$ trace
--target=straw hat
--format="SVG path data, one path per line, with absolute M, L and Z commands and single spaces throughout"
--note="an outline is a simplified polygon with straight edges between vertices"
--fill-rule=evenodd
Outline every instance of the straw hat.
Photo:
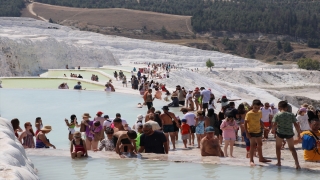
M 43 131 L 51 131 L 52 129 L 52 127 L 50 126 L 45 126 L 40 130 Z
M 85 113 L 81 116 L 83 117 L 87 117 L 90 118 L 92 117 L 88 114 L 90 113 Z

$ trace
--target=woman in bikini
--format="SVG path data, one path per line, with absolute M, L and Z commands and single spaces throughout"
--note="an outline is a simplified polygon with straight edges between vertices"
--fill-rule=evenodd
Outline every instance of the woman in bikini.
M 30 122 L 26 122 L 24 125 L 25 129 L 19 137 L 19 141 L 20 141 L 24 148 L 35 148 L 35 144 L 34 139 L 33 139 L 35 135 L 32 128 L 32 124 Z
M 73 137 L 73 141 L 72 139 L 70 149 L 71 156 L 74 160 L 75 157 L 79 158 L 83 156 L 86 157 L 88 157 L 88 153 L 86 148 L 86 144 L 84 140 L 81 137 L 81 133 L 79 132 L 75 132 Z
M 66 124 L 68 127 L 69 132 L 68 137 L 69 141 L 72 141 L 73 140 L 73 136 L 75 132 L 75 128 L 74 130 L 75 127 L 80 127 L 80 124 L 79 126 L 77 120 L 76 115 L 72 114 L 74 115 L 71 115 L 70 120 L 71 118 L 71 122 L 69 124 L 68 119 L 65 119 Z
M 37 129 L 35 135 L 37 135 L 43 127 L 43 125 L 41 117 L 37 117 L 35 121 L 35 126 Z

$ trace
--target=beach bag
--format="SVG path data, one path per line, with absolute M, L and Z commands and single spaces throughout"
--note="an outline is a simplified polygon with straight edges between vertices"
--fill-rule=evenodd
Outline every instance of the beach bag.
M 309 135 L 304 135 L 302 138 L 302 149 L 307 150 L 313 150 L 316 146 L 316 141 L 314 137 Z

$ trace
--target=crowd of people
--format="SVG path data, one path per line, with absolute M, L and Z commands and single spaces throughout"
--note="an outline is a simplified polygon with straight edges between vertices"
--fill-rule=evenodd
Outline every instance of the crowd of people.
M 169 154 L 171 144 L 172 150 L 176 150 L 176 144 L 179 132 L 185 148 L 195 147 L 200 149 L 200 155 L 205 156 L 236 157 L 233 154 L 233 147 L 235 143 L 245 141 L 247 153 L 244 155 L 250 160 L 250 164 L 254 166 L 254 158 L 258 153 L 259 162 L 270 162 L 271 160 L 264 158 L 262 145 L 264 140 L 270 138 L 270 131 L 275 137 L 275 149 L 277 160 L 277 165 L 281 167 L 281 152 L 286 142 L 295 162 L 295 168 L 300 169 L 298 157 L 294 145 L 301 142 L 304 150 L 304 159 L 307 161 L 320 162 L 320 156 L 319 152 L 320 144 L 320 112 L 312 106 L 307 104 L 303 104 L 297 113 L 293 115 L 291 106 L 285 101 L 280 101 L 277 108 L 272 104 L 266 102 L 262 104 L 261 100 L 255 99 L 250 106 L 245 102 L 240 104 L 236 109 L 235 104 L 232 100 L 227 104 L 216 114 L 214 110 L 214 106 L 206 108 L 202 105 L 202 109 L 195 112 L 185 107 L 180 109 L 183 115 L 181 118 L 170 111 L 168 106 L 163 106 L 162 112 L 151 106 L 146 115 L 138 115 L 136 122 L 131 129 L 126 121 L 122 118 L 119 112 L 114 119 L 110 119 L 108 115 L 102 116 L 103 112 L 99 111 L 93 119 L 89 113 L 84 113 L 80 122 L 77 121 L 76 115 L 71 115 L 70 120 L 65 119 L 65 122 L 68 127 L 68 139 L 70 142 L 70 154 L 72 158 L 86 156 L 88 156 L 88 151 L 114 151 L 122 157 L 129 156 L 136 156 L 137 153 L 148 153 Z M 46 134 L 51 131 L 51 126 L 43 126 L 42 118 L 38 117 L 35 121 L 36 132 L 34 133 L 30 122 L 24 123 L 25 131 L 21 130 L 18 118 L 11 121 L 16 136 L 25 148 L 41 148 L 56 147 L 47 139 Z M 237 137 L 239 129 L 242 137 Z M 80 128 L 80 131 L 76 131 L 75 128 Z

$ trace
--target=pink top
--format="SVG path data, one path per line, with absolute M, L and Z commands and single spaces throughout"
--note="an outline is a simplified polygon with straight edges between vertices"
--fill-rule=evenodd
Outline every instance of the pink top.
M 227 122 L 226 118 L 225 121 L 224 119 L 220 127 L 220 128 L 223 132 L 223 134 L 222 134 L 225 140 L 226 139 L 234 139 L 236 138 L 235 131 L 238 127 L 237 123 L 235 121 L 231 122 Z

